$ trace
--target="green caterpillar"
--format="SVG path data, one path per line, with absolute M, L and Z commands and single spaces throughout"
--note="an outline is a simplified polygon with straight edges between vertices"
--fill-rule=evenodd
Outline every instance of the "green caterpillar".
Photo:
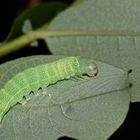
M 21 72 L 16 75 L 9 80 L 0 91 L 0 122 L 11 107 L 18 103 L 19 103 L 24 99 L 22 98 L 28 96 L 29 93 L 36 91 L 41 87 L 42 88 L 51 84 L 53 84 L 60 80 L 68 79 L 71 77 L 77 76 L 81 76 L 85 74 L 89 76 L 95 76 L 97 73 L 97 65 L 91 60 L 82 58 L 78 56 L 74 57 L 69 57 L 61 59 L 51 63 L 46 64 L 42 64 L 35 67 L 32 67 Z

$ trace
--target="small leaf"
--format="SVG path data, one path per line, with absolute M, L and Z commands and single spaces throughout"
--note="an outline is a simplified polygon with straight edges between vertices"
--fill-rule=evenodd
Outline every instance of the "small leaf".
M 99 71 L 98 76 L 91 78 L 84 76 L 82 80 L 73 81 L 72 79 L 60 81 L 55 84 L 38 91 L 39 96 L 31 96 L 31 99 L 25 106 L 17 105 L 11 109 L 5 116 L 0 127 L 0 139 L 4 140 L 17 139 L 24 140 L 26 134 L 26 139 L 35 140 L 33 139 L 50 140 L 58 140 L 56 139 L 63 136 L 67 136 L 82 140 L 89 140 L 93 139 L 98 140 L 105 140 L 121 125 L 125 118 L 128 111 L 130 99 L 128 89 L 128 77 L 126 72 L 116 67 L 97 61 L 96 61 Z M 27 68 L 41 64 L 46 63 L 62 58 L 62 56 L 56 56 L 35 56 L 23 58 L 8 62 L 0 66 L 0 87 L 2 88 L 6 82 L 19 72 Z M 44 93 L 43 95 L 40 93 Z
M 31 7 L 33 8 L 28 9 L 21 14 L 17 17 L 13 24 L 10 32 L 6 40 L 7 41 L 11 40 L 20 36 L 23 34 L 22 30 L 24 23 L 28 18 L 32 24 L 32 29 L 34 30 L 44 25 L 45 23 L 46 27 L 52 19 L 60 12 L 66 8 L 68 7 L 68 5 L 61 2 L 48 2 L 46 3 L 41 4 Z

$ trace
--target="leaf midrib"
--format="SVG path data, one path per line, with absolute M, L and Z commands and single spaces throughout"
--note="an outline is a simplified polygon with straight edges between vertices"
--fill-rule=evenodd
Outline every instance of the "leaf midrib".
M 62 36 L 82 36 L 86 35 L 91 36 L 128 36 L 133 37 L 140 36 L 140 32 L 139 31 L 135 31 L 119 30 L 96 30 L 84 31 L 76 30 L 72 31 L 71 29 L 71 31 L 61 30 L 54 31 L 50 31 L 44 32 L 46 31 L 38 31 L 40 30 L 36 31 L 37 34 L 40 35 L 38 34 L 42 35 L 41 34 L 45 37 Z

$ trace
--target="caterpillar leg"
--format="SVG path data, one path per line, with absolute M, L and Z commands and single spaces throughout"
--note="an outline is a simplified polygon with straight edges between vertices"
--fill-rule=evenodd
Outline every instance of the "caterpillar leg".
M 20 104 L 24 105 L 31 99 L 30 95 L 31 97 L 31 92 L 29 95 L 23 96 L 22 100 L 19 101 Z
M 85 79 L 83 78 L 85 77 L 79 76 L 74 76 L 70 78 L 71 80 L 77 82 Z
M 37 89 L 39 90 L 35 92 L 32 93 L 37 97 L 40 95 L 41 95 L 39 91 L 43 91 L 43 88 L 41 87 Z
M 22 105 L 25 105 L 27 102 L 26 97 L 25 99 L 25 95 L 22 99 L 22 101 L 21 99 L 18 103 Z
M 41 91 L 41 95 L 48 95 L 46 90 L 48 90 L 44 88 L 46 87 L 42 88 L 42 86 L 39 90 Z

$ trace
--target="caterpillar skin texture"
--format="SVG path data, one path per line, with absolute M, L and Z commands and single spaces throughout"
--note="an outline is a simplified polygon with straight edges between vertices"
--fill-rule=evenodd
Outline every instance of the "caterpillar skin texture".
M 21 72 L 16 75 L 4 85 L 3 89 L 0 90 L 0 122 L 7 111 L 13 106 L 23 100 L 23 97 L 25 97 L 32 91 L 37 91 L 41 86 L 42 88 L 51 84 L 53 84 L 60 80 L 67 79 L 74 76 L 81 76 L 85 74 L 86 74 L 89 76 L 95 76 L 97 73 L 97 67 L 95 63 L 91 60 L 85 59 L 78 56 L 74 57 L 69 57 L 62 59 L 56 61 L 51 63 L 39 65 L 35 67 L 32 67 Z

